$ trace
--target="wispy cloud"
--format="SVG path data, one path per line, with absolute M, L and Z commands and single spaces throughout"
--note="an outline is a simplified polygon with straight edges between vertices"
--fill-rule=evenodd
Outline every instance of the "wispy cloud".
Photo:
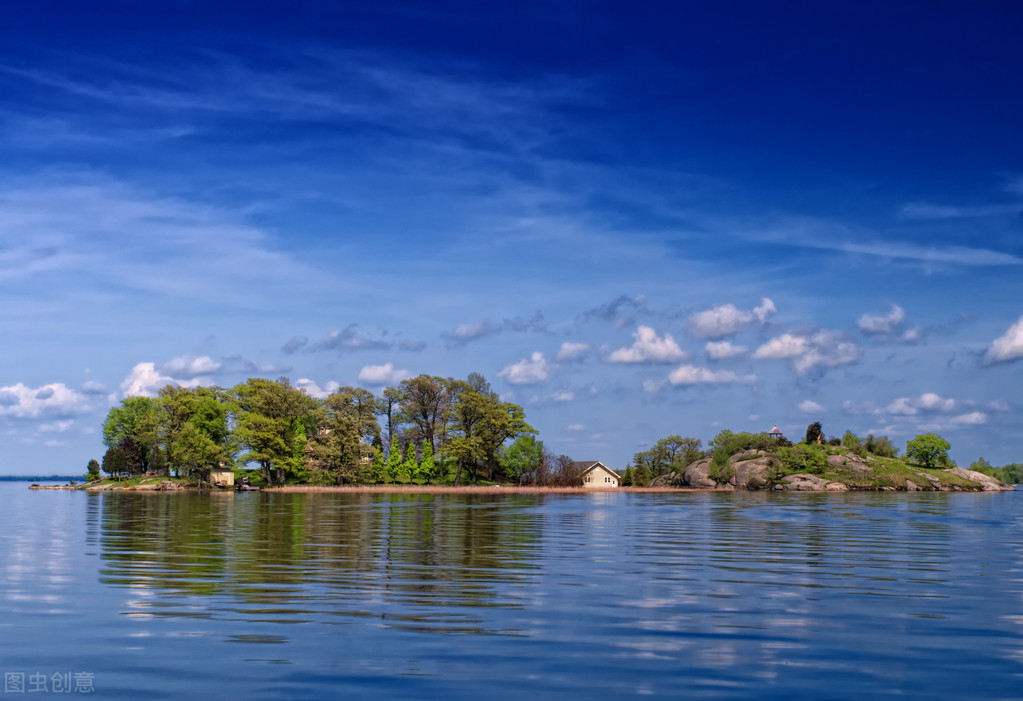
M 739 375 L 732 371 L 723 370 L 713 371 L 705 368 L 688 365 L 683 365 L 672 371 L 668 377 L 668 381 L 674 386 L 704 384 L 729 384 L 738 383 L 751 384 L 756 382 L 756 376 L 751 374 L 747 375 Z
M 905 312 L 898 304 L 892 304 L 889 313 L 886 315 L 863 314 L 857 321 L 857 326 L 866 333 L 873 334 L 891 334 L 905 319 Z
M 623 294 L 611 301 L 582 313 L 578 319 L 582 320 L 597 319 L 612 323 L 618 328 L 634 325 L 637 315 L 648 313 L 646 298 L 643 294 L 630 297 Z
M 495 322 L 485 319 L 474 322 L 458 324 L 450 331 L 444 334 L 447 339 L 453 343 L 459 345 L 490 336 L 496 335 L 507 331 L 519 333 L 546 333 L 547 329 L 541 312 L 537 311 L 532 317 L 528 318 L 517 317 Z

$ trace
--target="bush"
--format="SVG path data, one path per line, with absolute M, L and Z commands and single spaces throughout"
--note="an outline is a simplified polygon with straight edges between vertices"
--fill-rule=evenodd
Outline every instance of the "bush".
M 776 458 L 783 469 L 795 472 L 804 472 L 812 474 L 821 474 L 828 468 L 825 451 L 815 445 L 798 444 L 793 446 L 780 448 L 776 453 Z
M 864 446 L 867 452 L 880 457 L 893 458 L 897 457 L 899 451 L 891 442 L 887 436 L 882 436 L 876 437 L 872 434 L 869 434 L 865 442 Z
M 731 456 L 749 450 L 774 450 L 779 444 L 775 439 L 765 432 L 755 434 L 743 432 L 739 433 L 733 433 L 728 430 L 723 430 L 708 444 L 711 449 L 711 453 L 713 457 L 712 464 L 719 466 L 725 465 Z

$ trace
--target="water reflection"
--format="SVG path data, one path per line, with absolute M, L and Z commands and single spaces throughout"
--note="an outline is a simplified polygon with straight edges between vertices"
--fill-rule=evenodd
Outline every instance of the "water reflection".
M 335 494 L 135 494 L 107 495 L 102 504 L 101 541 L 104 563 L 101 582 L 148 593 L 130 601 L 133 615 L 210 617 L 231 613 L 253 620 L 299 623 L 324 615 L 363 617 L 382 616 L 392 625 L 454 633 L 480 632 L 481 619 L 469 613 L 475 607 L 521 607 L 514 585 L 532 568 L 540 532 L 540 520 L 513 496 L 474 495 L 456 502 L 435 495 Z M 190 611 L 176 595 L 221 597 L 227 604 Z M 422 612 L 424 606 L 449 610 Z
M 168 640 L 243 663 L 317 671 L 311 678 L 279 677 L 284 696 L 365 691 L 391 679 L 390 695 L 406 698 L 429 694 L 396 678 L 446 680 L 431 690 L 466 699 L 483 678 L 500 690 L 527 687 L 545 697 L 587 690 L 599 696 L 644 693 L 821 698 L 855 688 L 858 695 L 961 696 L 1015 688 L 1023 668 L 1023 546 L 1016 536 L 1023 521 L 1015 495 L 759 494 L 426 495 L 370 494 L 119 494 L 89 498 L 84 541 L 101 552 L 100 584 L 125 596 L 117 615 L 131 624 L 132 650 L 167 649 Z M 179 663 L 187 666 L 198 652 L 188 652 Z

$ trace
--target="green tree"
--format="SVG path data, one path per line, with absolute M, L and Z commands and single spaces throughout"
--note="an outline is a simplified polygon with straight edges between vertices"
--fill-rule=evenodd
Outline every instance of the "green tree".
M 87 466 L 86 481 L 93 481 L 98 479 L 102 476 L 100 472 L 101 468 L 100 463 L 94 459 L 90 459 Z
M 805 436 L 805 444 L 816 444 L 823 441 L 822 427 L 820 422 L 816 421 L 808 425 Z
M 950 444 L 938 435 L 933 433 L 920 434 L 907 443 L 906 457 L 926 468 L 941 466 L 950 464 L 947 452 L 950 448 Z
M 638 465 L 633 472 L 632 478 L 633 486 L 642 487 L 647 486 L 654 477 L 648 467 L 644 465 Z
M 866 440 L 865 445 L 867 452 L 881 457 L 896 458 L 899 452 L 886 435 L 876 437 L 872 434 L 869 434 Z
M 416 428 L 415 436 L 431 444 L 431 449 L 436 450 L 435 437 L 439 427 L 443 422 L 451 401 L 451 397 L 447 381 L 442 378 L 425 375 L 420 375 L 401 382 L 398 388 L 400 410 L 395 418 L 395 422 L 410 423 Z
M 670 471 L 681 473 L 690 464 L 702 456 L 701 441 L 697 439 L 678 435 L 673 435 L 658 441 L 650 450 L 639 452 L 634 455 L 633 462 L 637 467 L 641 465 L 646 467 L 652 475 L 657 476 Z
M 419 464 L 417 477 L 424 480 L 427 485 L 437 476 L 437 466 L 432 449 L 428 442 L 424 442 L 422 448 L 422 458 Z
M 259 378 L 251 378 L 231 391 L 235 428 L 234 435 L 238 445 L 245 451 L 240 457 L 242 463 L 254 462 L 259 465 L 264 479 L 271 484 L 283 484 L 288 477 L 297 478 L 303 474 L 306 460 L 305 448 L 310 434 L 316 430 L 320 408 L 318 402 L 293 386 L 287 378 L 283 377 L 275 381 Z
M 403 461 L 397 434 L 392 439 L 392 440 L 385 464 L 385 473 L 389 481 L 394 482 L 400 474 Z
M 517 438 L 507 449 L 503 450 L 500 456 L 500 463 L 507 476 L 521 484 L 523 480 L 532 476 L 535 484 L 535 473 L 542 461 L 544 448 L 542 441 L 538 441 L 533 434 L 526 434 Z
M 853 451 L 859 451 L 863 446 L 863 442 L 852 432 L 847 430 L 843 435 L 841 439 L 841 445 Z
M 369 391 L 355 387 L 343 387 L 334 391 L 324 399 L 315 433 L 307 445 L 307 452 L 314 464 L 333 473 L 336 485 L 357 481 L 364 466 L 370 463 L 377 451 L 372 445 L 374 441 L 379 442 L 380 427 L 377 421 L 378 401 Z
M 418 475 L 419 465 L 416 456 L 415 444 L 411 440 L 407 445 L 405 457 L 401 465 L 402 482 L 412 482 L 414 477 Z
M 621 483 L 622 487 L 633 486 L 634 478 L 633 471 L 631 465 L 627 465 L 626 469 L 622 475 L 622 479 Z
M 131 396 L 123 399 L 119 406 L 110 409 L 102 427 L 103 442 L 108 448 L 115 445 L 126 438 L 130 438 L 138 449 L 143 471 L 150 468 L 149 464 L 152 451 L 158 445 L 159 403 L 155 398 L 141 396 Z
M 232 464 L 232 447 L 229 442 L 228 411 L 223 399 L 223 391 L 218 388 L 202 387 L 188 388 L 168 384 L 159 391 L 160 436 L 166 452 L 165 457 L 167 466 L 179 474 L 183 473 L 201 482 L 207 482 L 212 468 L 218 464 Z

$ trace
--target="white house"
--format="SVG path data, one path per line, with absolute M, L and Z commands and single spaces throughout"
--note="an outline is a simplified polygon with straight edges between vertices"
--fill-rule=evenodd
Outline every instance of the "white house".
M 580 477 L 581 483 L 584 488 L 618 488 L 622 477 L 599 461 L 578 461 L 572 463 L 573 467 L 578 471 Z

